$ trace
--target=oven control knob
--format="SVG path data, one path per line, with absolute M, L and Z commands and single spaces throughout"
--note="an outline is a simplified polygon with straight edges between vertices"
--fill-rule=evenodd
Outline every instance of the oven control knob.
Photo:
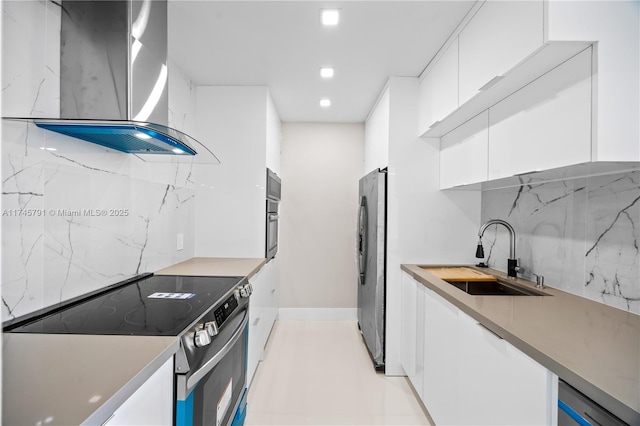
M 253 291 L 252 287 L 250 283 L 249 283 L 240 287 L 240 293 L 241 297 L 245 298 L 249 297 L 252 293 Z
M 204 330 L 200 330 L 196 331 L 194 339 L 194 343 L 196 347 L 202 347 L 207 345 L 211 343 L 211 338 L 207 330 L 202 329 Z
M 216 321 L 211 321 L 204 324 L 204 329 L 207 331 L 208 335 L 212 337 L 218 334 L 219 332 L 218 326 Z

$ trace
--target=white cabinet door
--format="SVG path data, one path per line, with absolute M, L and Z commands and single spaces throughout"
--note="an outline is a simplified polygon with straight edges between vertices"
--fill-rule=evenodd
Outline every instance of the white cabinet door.
M 543 44 L 543 0 L 533 1 L 486 1 L 470 22 L 463 30 L 459 36 L 459 105 L 463 104 L 473 97 L 478 91 L 495 77 L 500 76 L 504 74 L 531 54 Z
M 460 353 L 457 406 L 458 424 L 491 425 L 545 425 L 552 424 L 552 401 L 549 393 L 555 378 L 548 370 L 508 343 L 482 326 L 474 319 L 461 312 L 459 312 L 459 331 Z
M 259 362 L 263 357 L 264 346 L 265 322 L 265 318 L 267 311 L 265 307 L 268 298 L 267 295 L 268 291 L 263 267 L 253 276 L 249 280 L 253 288 L 253 292 L 250 298 L 250 308 L 248 339 L 248 359 L 247 363 L 248 367 L 247 378 L 247 382 L 250 384 Z
M 423 292 L 419 291 L 420 284 L 409 275 L 403 271 L 401 280 L 402 290 L 401 298 L 402 308 L 402 328 L 401 343 L 402 347 L 401 360 L 402 366 L 418 395 L 422 398 L 423 382 L 423 374 L 422 359 L 418 360 L 418 353 L 422 353 L 422 348 L 417 349 L 422 344 L 424 337 L 424 331 L 422 325 L 418 321 L 418 311 L 421 307 L 422 302 L 417 301 L 423 297 Z
M 639 6 L 637 0 L 617 1 L 567 1 L 549 0 L 547 10 L 549 39 L 554 40 L 590 40 L 597 41 L 597 85 L 594 85 L 594 102 L 597 106 L 597 125 L 595 130 L 594 161 L 640 161 L 640 127 L 637 120 L 640 115 L 640 31 Z
M 174 405 L 173 382 L 174 365 L 172 357 L 164 364 L 132 395 L 114 412 L 113 416 L 104 424 L 111 426 L 156 425 L 169 425 L 173 424 L 173 409 Z
M 489 141 L 488 120 L 489 114 L 487 110 L 480 114 L 441 138 L 440 167 L 440 185 L 441 189 L 451 188 L 460 185 L 482 182 L 487 180 L 488 166 L 488 145 Z
M 592 108 L 591 99 L 592 88 L 591 70 L 591 47 L 571 59 L 489 109 L 489 179 L 496 179 L 539 170 L 544 170 L 591 161 Z
M 424 287 L 424 297 L 424 378 L 423 401 L 428 411 L 436 424 L 449 425 L 458 424 L 458 410 L 457 406 L 458 392 L 457 372 L 460 367 L 460 362 L 464 362 L 464 358 L 459 349 L 460 345 L 460 339 L 458 329 L 458 309 L 431 290 Z
M 263 268 L 265 276 L 265 311 L 264 315 L 265 319 L 263 334 L 263 345 L 265 346 L 276 320 L 279 305 L 278 292 L 278 282 L 279 278 L 278 259 L 274 258 L 266 264 Z
M 418 112 L 419 116 L 419 134 L 421 135 L 427 131 L 434 123 L 441 120 L 458 108 L 458 42 L 457 38 L 447 49 L 434 66 L 420 83 Z

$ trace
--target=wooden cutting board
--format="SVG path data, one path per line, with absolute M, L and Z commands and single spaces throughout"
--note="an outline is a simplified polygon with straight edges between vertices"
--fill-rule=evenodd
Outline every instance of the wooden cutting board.
M 435 267 L 431 268 L 422 268 L 441 279 L 449 281 L 496 281 L 497 279 L 493 276 L 489 275 L 468 267 Z

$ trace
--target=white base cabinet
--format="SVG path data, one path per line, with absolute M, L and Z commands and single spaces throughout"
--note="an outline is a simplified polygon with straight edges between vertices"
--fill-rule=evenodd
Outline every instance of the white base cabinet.
M 112 417 L 103 425 L 116 426 L 155 425 L 169 425 L 173 424 L 173 415 L 174 399 L 173 386 L 174 366 L 173 357 L 167 361 L 132 395 L 114 412 Z
M 403 321 L 417 321 L 403 323 L 403 330 L 409 330 L 403 342 L 403 366 L 413 385 L 436 424 L 441 425 L 556 425 L 557 376 L 493 333 L 453 305 L 403 272 L 402 281 Z M 414 343 L 409 339 L 414 329 L 416 334 Z M 417 310 L 420 306 L 423 311 L 422 315 Z
M 460 352 L 461 343 L 458 328 L 458 309 L 419 283 L 412 279 L 415 284 L 424 295 L 424 316 L 424 380 L 423 401 L 429 412 L 437 424 L 459 424 L 457 415 L 458 407 L 458 394 L 460 383 L 458 379 L 458 371 L 464 355 Z
M 411 277 L 403 271 L 401 277 L 402 292 L 401 296 L 402 300 L 402 356 L 401 363 L 406 374 L 421 399 L 423 397 L 424 358 L 423 360 L 424 321 L 421 321 L 424 311 L 424 296 L 423 292 Z
M 247 382 L 250 384 L 257 368 L 259 362 L 263 359 L 265 346 L 277 317 L 278 305 L 278 266 L 277 259 L 274 258 L 266 264 L 249 280 L 253 288 L 253 292 L 250 299 L 249 337 L 248 348 L 248 365 Z
M 549 392 L 553 385 L 557 386 L 557 377 L 548 370 L 464 313 L 458 312 L 458 331 L 459 352 L 457 416 L 457 424 L 494 425 L 548 425 L 556 423 L 553 418 L 554 406 L 557 402 L 552 398 L 554 393 Z

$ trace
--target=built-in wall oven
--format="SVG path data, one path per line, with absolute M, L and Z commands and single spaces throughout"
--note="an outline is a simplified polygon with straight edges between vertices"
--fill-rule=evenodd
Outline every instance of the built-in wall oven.
M 281 199 L 281 179 L 274 172 L 267 168 L 266 189 L 266 243 L 265 256 L 267 261 L 275 257 L 278 250 L 279 211 L 279 203 Z
M 3 330 L 18 333 L 171 336 L 180 336 L 180 347 L 174 358 L 175 425 L 241 426 L 244 422 L 246 403 L 247 340 L 249 311 L 249 298 L 253 290 L 245 277 L 213 277 L 157 276 L 148 274 L 116 285 L 48 312 L 11 322 Z

